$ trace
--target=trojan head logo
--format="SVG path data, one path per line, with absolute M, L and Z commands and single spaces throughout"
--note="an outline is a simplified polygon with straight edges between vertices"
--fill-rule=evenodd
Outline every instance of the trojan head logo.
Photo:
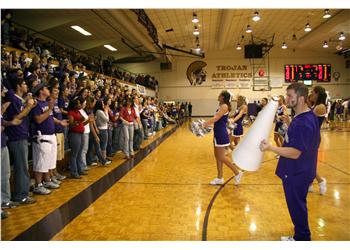
M 188 67 L 187 72 L 187 77 L 190 83 L 190 84 L 195 86 L 197 85 L 201 85 L 206 79 L 206 73 L 204 69 L 204 68 L 207 64 L 203 61 L 194 61 L 196 62 L 192 62 Z

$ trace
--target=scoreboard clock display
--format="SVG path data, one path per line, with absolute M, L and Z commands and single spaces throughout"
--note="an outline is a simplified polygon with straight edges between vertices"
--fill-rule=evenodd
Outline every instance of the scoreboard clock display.
M 329 64 L 305 64 L 301 65 L 299 64 L 295 64 L 293 65 L 285 65 L 285 81 L 288 82 L 294 82 L 306 80 L 314 80 L 320 82 L 330 82 L 331 80 L 331 65 Z

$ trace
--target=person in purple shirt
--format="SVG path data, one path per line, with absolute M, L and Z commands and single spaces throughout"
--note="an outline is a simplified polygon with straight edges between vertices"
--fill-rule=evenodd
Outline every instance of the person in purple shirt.
M 28 98 L 26 102 L 23 98 L 28 89 L 25 80 L 22 78 L 17 78 L 12 83 L 12 88 L 15 92 L 8 92 L 7 99 L 11 103 L 5 115 L 5 120 L 10 121 L 16 118 L 22 120 L 22 123 L 16 126 L 7 127 L 5 131 L 8 138 L 8 148 L 11 155 L 14 160 L 13 164 L 14 168 L 14 187 L 12 199 L 22 204 L 32 204 L 36 200 L 29 196 L 30 182 L 30 178 L 28 170 L 28 148 L 29 126 L 28 114 L 36 104 L 35 100 Z
M 287 241 L 306 241 L 311 240 L 311 235 L 308 222 L 307 198 L 308 190 L 310 184 L 316 176 L 317 154 L 320 141 L 320 131 L 317 117 L 311 109 L 307 106 L 308 90 L 304 84 L 298 83 L 293 83 L 287 87 L 287 106 L 295 111 L 295 116 L 290 124 L 282 147 L 272 146 L 268 141 L 263 140 L 260 145 L 260 151 L 272 151 L 280 156 L 275 174 L 282 179 L 285 196 L 288 208 L 294 227 L 294 236 L 283 236 L 280 240 Z
M 51 193 L 50 189 L 54 189 L 59 188 L 59 184 L 55 183 L 51 178 L 52 173 L 56 166 L 57 152 L 57 142 L 55 134 L 55 123 L 59 124 L 63 126 L 67 126 L 67 122 L 62 120 L 57 120 L 53 115 L 53 109 L 56 99 L 52 98 L 48 102 L 47 100 L 50 95 L 50 92 L 46 85 L 40 84 L 33 89 L 33 93 L 37 98 L 37 106 L 32 111 L 32 117 L 34 126 L 33 147 L 33 170 L 35 178 L 35 185 L 33 192 L 37 194 L 42 194 L 46 195 Z
M 3 119 L 3 115 L 11 104 L 10 102 L 6 102 L 1 104 L 1 209 L 17 207 L 20 203 L 11 201 L 10 177 L 11 171 L 10 166 L 10 162 L 9 153 L 7 145 L 7 137 L 5 133 L 5 127 L 12 126 L 17 126 L 23 121 L 15 118 L 11 121 L 7 121 Z M 1 219 L 6 218 L 7 214 L 5 211 L 1 210 Z M 4 90 L 2 87 L 2 97 L 4 97 Z
M 65 126 L 62 126 L 62 122 L 57 122 L 60 121 L 67 122 L 67 120 L 64 120 L 60 109 L 58 105 L 58 98 L 59 92 L 58 79 L 57 81 L 50 85 L 50 90 L 51 96 L 49 97 L 55 100 L 53 111 L 54 118 L 58 120 L 55 124 L 55 131 L 57 143 L 57 161 L 60 161 L 64 159 L 64 153 L 65 155 L 64 146 L 64 130 Z M 51 180 L 57 184 L 58 184 L 62 183 L 60 181 L 64 180 L 67 177 L 58 173 L 57 168 L 56 168 L 52 170 L 51 175 Z

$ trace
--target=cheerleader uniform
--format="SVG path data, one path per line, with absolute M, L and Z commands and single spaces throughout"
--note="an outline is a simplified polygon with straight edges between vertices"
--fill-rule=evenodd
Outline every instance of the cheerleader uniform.
M 237 126 L 236 127 L 233 131 L 232 134 L 234 137 L 239 137 L 243 136 L 243 127 L 242 122 L 244 118 L 245 114 L 244 113 L 240 119 L 236 121 Z M 234 115 L 234 118 L 239 115 L 241 108 L 237 109 Z
M 230 143 L 229 136 L 227 131 L 226 126 L 228 119 L 229 112 L 227 112 L 217 121 L 214 124 L 214 141 L 215 147 L 225 147 L 230 145 Z M 218 110 L 215 111 L 218 112 Z
M 279 129 L 280 131 L 283 124 L 283 121 L 278 118 L 276 118 L 276 122 L 274 130 L 274 134 L 275 133 L 279 134 Z M 283 106 L 279 106 L 277 109 L 277 114 L 276 112 L 277 117 L 280 116 L 282 116 L 284 114 L 283 110 Z

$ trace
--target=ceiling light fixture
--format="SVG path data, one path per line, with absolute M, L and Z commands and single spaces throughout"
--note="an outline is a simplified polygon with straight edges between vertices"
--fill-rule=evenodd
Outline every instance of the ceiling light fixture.
M 112 51 L 117 51 L 117 49 L 110 45 L 104 45 L 104 47 Z
M 85 30 L 79 26 L 71 26 L 71 28 L 77 31 L 86 36 L 88 36 L 93 35 L 91 33 Z
M 239 42 L 236 47 L 236 50 L 241 50 L 242 48 Z
M 346 39 L 346 38 L 343 32 L 341 32 L 339 37 L 339 41 L 340 39 L 341 41 Z
M 287 44 L 284 42 L 283 41 L 281 48 L 283 49 L 287 49 Z
M 328 48 L 329 47 L 327 41 L 324 41 L 323 48 Z
M 198 36 L 200 33 L 198 28 L 197 27 L 196 25 L 194 28 L 193 35 Z
M 305 26 L 304 31 L 306 32 L 310 32 L 312 30 L 310 25 L 308 22 Z
M 198 23 L 199 22 L 199 18 L 198 20 L 196 13 L 193 13 L 193 17 L 192 22 L 194 23 Z
M 252 29 L 248 23 L 246 30 L 246 33 L 252 33 Z
M 326 19 L 331 17 L 331 15 L 329 11 L 329 9 L 325 9 L 324 12 L 323 18 L 325 18 Z
M 261 19 L 259 15 L 259 12 L 256 11 L 254 14 L 253 18 L 251 19 L 256 22 L 260 20 Z
M 296 34 L 293 34 L 292 39 L 293 40 L 297 40 Z

